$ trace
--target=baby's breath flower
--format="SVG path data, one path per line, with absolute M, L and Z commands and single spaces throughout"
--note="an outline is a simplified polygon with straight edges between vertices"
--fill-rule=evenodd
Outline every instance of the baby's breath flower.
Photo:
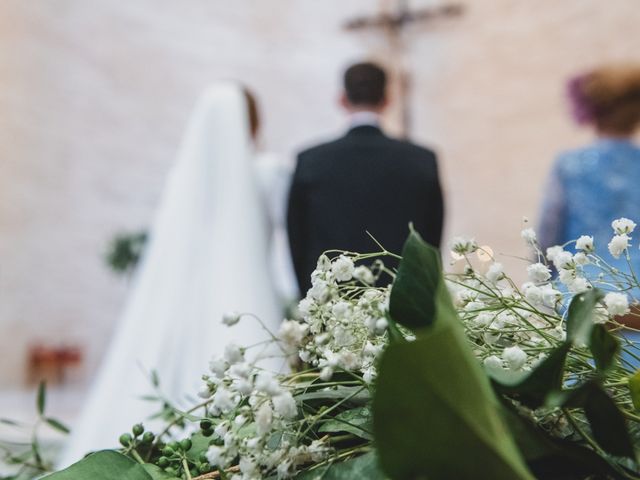
M 371 270 L 367 266 L 361 265 L 355 268 L 353 276 L 358 280 L 365 284 L 369 285 L 373 285 L 375 281 L 375 277 Z
M 242 348 L 237 345 L 233 343 L 230 343 L 225 346 L 224 353 L 224 358 L 230 365 L 244 361 L 244 353 Z
M 636 226 L 636 223 L 629 219 L 623 217 L 613 221 L 611 225 L 615 233 L 619 235 L 628 234 L 632 233 Z
M 608 312 L 612 316 L 624 315 L 630 311 L 628 299 L 626 294 L 615 292 L 611 292 L 605 295 L 604 301 Z
M 312 280 L 312 287 L 308 293 L 312 298 L 321 304 L 325 303 L 328 299 L 329 295 L 329 286 L 327 282 L 323 280 L 316 278 Z
M 219 410 L 223 413 L 226 413 L 234 409 L 237 404 L 233 394 L 230 391 L 223 387 L 219 387 L 216 391 L 213 398 L 213 407 Z
M 527 355 L 520 347 L 516 346 L 512 346 L 504 349 L 502 357 L 507 364 L 511 370 L 520 370 L 525 364 L 527 359 Z
M 278 395 L 272 398 L 273 403 L 275 412 L 282 417 L 289 420 L 295 418 L 297 415 L 297 406 L 295 401 L 293 397 L 290 392 L 285 391 Z
M 321 369 L 319 376 L 324 381 L 329 381 L 332 377 L 334 372 L 332 367 L 327 366 Z
M 503 360 L 498 357 L 494 355 L 490 355 L 492 356 L 486 357 L 483 362 L 483 363 L 487 368 L 492 369 L 502 369 L 503 367 Z
M 451 243 L 451 250 L 459 255 L 463 255 L 475 252 L 478 248 L 477 244 L 473 238 L 455 237 Z
M 575 267 L 573 259 L 573 255 L 569 252 L 565 251 L 561 251 L 554 255 L 554 257 L 552 261 L 558 270 L 563 269 L 569 269 Z
M 336 260 L 334 260 L 331 266 L 331 271 L 336 280 L 340 282 L 352 280 L 355 269 L 353 261 L 348 257 L 344 255 L 340 255 Z
M 224 359 L 220 358 L 213 358 L 209 363 L 209 367 L 210 371 L 216 375 L 217 377 L 222 378 L 225 374 L 227 370 L 228 365 Z
M 489 267 L 485 276 L 490 282 L 495 283 L 505 278 L 503 267 L 502 263 L 495 262 Z
M 608 249 L 611 254 L 614 258 L 619 258 L 622 253 L 627 249 L 629 245 L 630 238 L 627 234 L 623 233 L 614 236 L 611 240 L 608 245 Z
M 233 312 L 228 312 L 223 315 L 222 323 L 228 326 L 232 326 L 238 323 L 241 317 L 241 316 L 238 312 L 232 311 Z
M 562 247 L 558 245 L 547 248 L 546 253 L 546 257 L 549 261 L 553 262 L 558 254 L 564 251 Z
M 206 453 L 207 461 L 213 466 L 222 467 L 226 467 L 226 462 L 224 459 L 224 450 L 222 447 L 215 445 L 210 445 Z
M 537 240 L 536 232 L 531 228 L 526 228 L 521 231 L 521 237 L 530 245 L 535 245 Z
M 589 263 L 590 263 L 590 261 L 586 253 L 582 252 L 579 252 L 574 255 L 573 259 L 575 264 L 579 266 L 583 266 Z
M 576 244 L 576 249 L 580 250 L 586 253 L 592 253 L 594 250 L 594 241 L 592 236 L 582 235 L 577 239 Z
M 549 268 L 545 265 L 540 262 L 529 265 L 527 268 L 527 272 L 529 279 L 533 282 L 537 284 L 542 283 L 548 281 L 551 277 L 551 272 Z
M 270 402 L 263 402 L 256 412 L 255 417 L 256 424 L 258 436 L 259 435 L 263 437 L 270 432 L 273 420 L 273 411 L 271 407 Z

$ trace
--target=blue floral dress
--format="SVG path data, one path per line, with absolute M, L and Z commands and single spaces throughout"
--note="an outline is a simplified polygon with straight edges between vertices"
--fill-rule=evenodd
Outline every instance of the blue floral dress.
M 538 238 L 543 250 L 554 245 L 562 245 L 583 235 L 593 235 L 596 254 L 604 259 L 612 266 L 626 273 L 633 271 L 640 276 L 640 226 L 634 231 L 629 251 L 631 268 L 624 256 L 616 260 L 610 254 L 607 246 L 614 233 L 610 224 L 615 218 L 626 217 L 640 224 L 640 148 L 627 140 L 601 139 L 589 146 L 561 154 L 554 164 L 546 186 L 538 234 Z M 629 332 L 624 335 L 625 339 L 640 343 L 640 333 Z M 624 359 L 638 367 L 640 362 L 631 355 L 624 355 Z M 637 289 L 630 293 L 636 300 L 640 300 Z M 640 356 L 640 348 L 633 352 Z

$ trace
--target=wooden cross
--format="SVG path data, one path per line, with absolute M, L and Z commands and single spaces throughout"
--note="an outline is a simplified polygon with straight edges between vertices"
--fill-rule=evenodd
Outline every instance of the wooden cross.
M 395 9 L 388 9 L 390 0 L 382 0 L 382 13 L 375 16 L 364 16 L 351 19 L 344 26 L 348 31 L 381 30 L 386 34 L 389 43 L 392 59 L 398 78 L 398 94 L 400 106 L 400 126 L 401 134 L 405 137 L 409 136 L 412 124 L 411 105 L 411 79 L 405 56 L 406 47 L 404 43 L 403 32 L 411 25 L 420 23 L 425 24 L 441 17 L 452 17 L 461 15 L 464 7 L 460 4 L 448 4 L 427 8 L 412 10 L 409 4 L 409 0 L 391 0 L 395 5 Z

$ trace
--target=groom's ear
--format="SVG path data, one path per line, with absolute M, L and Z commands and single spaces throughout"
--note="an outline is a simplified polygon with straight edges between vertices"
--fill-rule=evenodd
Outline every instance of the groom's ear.
M 343 108 L 348 111 L 352 110 L 353 106 L 347 97 L 346 92 L 343 91 L 340 95 L 338 102 L 342 108 Z

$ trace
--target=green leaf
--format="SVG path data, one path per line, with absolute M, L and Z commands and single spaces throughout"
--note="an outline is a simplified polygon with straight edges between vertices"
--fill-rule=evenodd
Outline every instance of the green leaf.
M 594 310 L 597 304 L 604 296 L 600 290 L 596 289 L 591 289 L 589 291 L 575 295 L 571 301 L 567 315 L 567 340 L 576 345 L 585 345 L 589 343 L 591 332 L 593 326 Z
M 470 348 L 442 276 L 439 253 L 423 241 L 417 233 L 412 232 L 404 247 L 402 260 L 391 292 L 390 315 L 400 324 L 415 329 L 418 338 L 415 342 L 391 343 L 382 355 L 373 404 L 375 437 L 382 468 L 391 478 L 406 479 L 423 475 L 431 479 L 478 478 L 478 460 L 482 459 L 483 478 L 516 480 L 532 479 L 498 410 L 498 404 L 487 378 Z
M 355 404 L 366 404 L 370 399 L 370 395 L 368 391 L 364 390 L 360 387 L 343 387 L 341 386 L 337 388 L 328 390 L 326 389 L 303 393 L 295 396 L 296 401 L 300 402 L 303 401 L 316 400 L 320 399 L 335 400 L 341 400 L 347 397 L 351 397 L 349 402 Z
M 150 477 L 153 480 L 178 480 L 178 478 L 168 474 L 156 465 L 150 464 L 143 464 L 141 466 Z
M 47 480 L 155 480 L 142 466 L 129 458 L 121 454 L 111 450 L 105 450 L 91 454 L 83 459 L 64 470 L 44 477 Z M 157 479 L 163 478 L 161 477 L 154 477 Z
M 591 333 L 589 345 L 591 351 L 596 364 L 597 369 L 604 372 L 614 365 L 616 357 L 620 349 L 620 345 L 619 340 L 612 335 L 606 328 L 604 325 L 598 324 L 593 326 Z
M 604 391 L 602 387 L 592 380 L 575 389 L 565 391 L 555 396 L 550 405 L 583 409 L 589 423 L 594 438 L 603 450 L 615 456 L 625 456 L 631 458 L 635 458 L 634 448 L 627 428 L 625 419 L 618 407 L 610 396 Z
M 640 368 L 630 377 L 628 381 L 628 385 L 630 392 L 631 398 L 634 406 L 636 410 L 640 410 Z
M 342 412 L 321 425 L 319 431 L 324 433 L 331 432 L 344 432 L 351 433 L 363 439 L 372 440 L 372 429 L 373 431 L 372 416 L 369 407 L 359 407 Z
M 37 394 L 37 410 L 40 415 L 44 415 L 46 399 L 46 382 L 42 380 L 39 384 Z
M 364 480 L 386 480 L 387 478 L 378 466 L 378 462 L 374 453 L 370 452 L 356 458 L 343 462 L 335 463 L 298 474 L 295 478 L 297 480 L 355 480 L 359 479 Z
M 547 480 L 582 480 L 586 478 L 618 478 L 617 473 L 607 461 L 593 450 L 582 446 L 573 441 L 560 439 L 550 435 L 527 417 L 521 416 L 511 404 L 505 401 L 502 413 L 519 449 L 536 478 L 543 478 Z
M 414 478 L 423 475 L 431 479 L 454 479 L 477 478 L 479 458 L 482 462 L 483 478 L 512 480 L 533 478 L 528 471 L 497 409 L 497 403 L 488 381 L 466 343 L 464 336 L 460 337 L 453 328 L 438 330 L 413 342 L 392 344 L 388 347 L 381 360 L 374 404 L 374 433 L 382 467 L 390 477 L 399 479 Z
M 441 261 L 439 251 L 425 243 L 417 232 L 412 231 L 403 248 L 402 257 L 392 289 L 389 309 L 390 315 L 397 323 L 414 330 L 430 326 L 434 322 L 438 309 L 453 309 L 441 272 Z
M 564 343 L 552 351 L 533 371 L 520 374 L 506 375 L 513 372 L 501 371 L 490 371 L 494 387 L 498 392 L 516 397 L 520 401 L 527 406 L 534 409 L 543 405 L 547 396 L 552 392 L 562 389 L 563 374 L 566 358 L 570 348 L 570 344 Z
M 66 434 L 70 433 L 70 429 L 58 420 L 51 418 L 47 417 L 44 419 L 46 423 L 56 430 Z

